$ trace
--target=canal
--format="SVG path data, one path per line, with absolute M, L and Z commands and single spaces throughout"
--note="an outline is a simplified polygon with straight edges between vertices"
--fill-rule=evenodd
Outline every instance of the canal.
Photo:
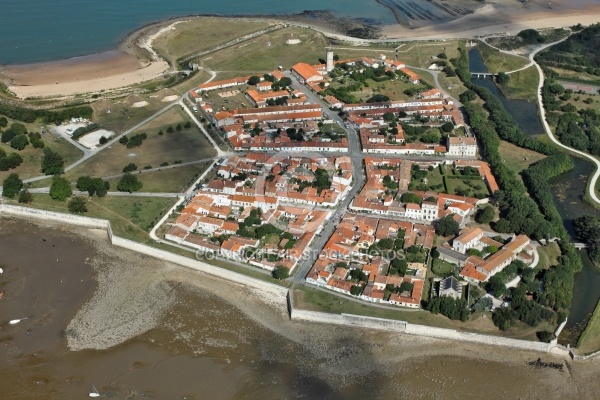
M 600 218 L 600 210 L 588 204 L 583 201 L 588 178 L 593 173 L 594 167 L 589 163 L 581 159 L 573 157 L 574 168 L 554 178 L 549 182 L 552 189 L 555 204 L 563 219 L 565 228 L 574 241 L 578 241 L 574 233 L 572 225 L 573 220 L 584 215 L 593 215 Z M 581 332 L 600 299 L 600 268 L 596 267 L 589 258 L 586 251 L 580 251 L 584 269 L 575 275 L 574 294 L 567 324 L 561 336 L 561 342 L 575 345 Z M 544 130 L 540 121 L 536 104 L 521 100 L 515 100 L 507 99 L 498 88 L 492 79 L 478 79 L 472 78 L 472 83 L 490 90 L 503 104 L 524 132 L 532 136 L 545 135 Z M 468 51 L 470 72 L 488 72 L 484 62 L 479 52 L 475 47 Z

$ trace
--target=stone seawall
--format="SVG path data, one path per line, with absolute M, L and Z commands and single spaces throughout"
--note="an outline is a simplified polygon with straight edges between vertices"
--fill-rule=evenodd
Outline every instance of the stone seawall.
M 0 215 L 14 216 L 66 223 L 83 227 L 102 229 L 106 230 L 109 240 L 113 245 L 131 250 L 145 255 L 163 260 L 215 276 L 233 282 L 269 292 L 284 302 L 287 295 L 287 289 L 283 287 L 228 270 L 211 265 L 207 263 L 182 256 L 146 245 L 114 235 L 109 221 L 105 220 L 23 207 L 4 204 L 0 204 Z
M 391 320 L 350 314 L 332 314 L 305 310 L 295 309 L 292 307 L 290 311 L 291 320 L 298 320 L 323 323 L 345 326 L 359 327 L 386 331 L 393 332 L 404 333 L 406 328 L 406 323 L 402 321 Z
M 0 203 L 0 215 L 14 216 L 61 222 L 84 227 L 102 229 L 106 230 L 110 242 L 114 245 L 202 272 L 217 277 L 253 288 L 269 292 L 275 299 L 284 301 L 288 299 L 289 314 L 292 320 L 307 321 L 345 326 L 373 329 L 443 339 L 457 340 L 482 344 L 508 347 L 540 352 L 550 352 L 556 343 L 550 344 L 463 332 L 455 330 L 413 324 L 401 321 L 347 314 L 335 314 L 297 309 L 293 308 L 293 299 L 287 297 L 292 293 L 286 288 L 241 274 L 217 267 L 209 264 L 136 242 L 114 235 L 109 221 L 105 220 L 29 208 Z M 592 358 L 596 354 L 588 356 L 573 356 L 575 360 Z

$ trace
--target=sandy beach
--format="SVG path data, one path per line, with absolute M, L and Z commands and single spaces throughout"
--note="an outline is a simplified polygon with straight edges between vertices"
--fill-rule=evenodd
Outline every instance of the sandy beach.
M 157 37 L 177 28 L 177 24 L 191 17 L 168 20 L 140 28 L 124 39 L 117 50 L 68 60 L 35 64 L 0 67 L 0 78 L 18 98 L 70 97 L 80 93 L 95 93 L 125 87 L 156 78 L 169 69 L 170 65 L 153 50 L 152 43 Z M 360 45 L 368 42 L 430 40 L 441 40 L 451 38 L 468 38 L 498 34 L 515 34 L 526 28 L 534 29 L 568 27 L 579 23 L 586 25 L 600 22 L 600 5 L 587 0 L 568 1 L 558 0 L 550 4 L 543 2 L 529 2 L 525 7 L 513 0 L 502 0 L 496 3 L 485 5 L 474 13 L 449 22 L 428 25 L 413 29 L 397 24 L 378 27 L 380 38 L 368 41 L 347 36 L 336 31 L 337 26 L 316 19 L 311 22 L 300 16 L 291 16 L 289 20 L 278 17 L 257 17 L 253 19 L 274 23 L 284 22 L 313 28 L 331 37 Z

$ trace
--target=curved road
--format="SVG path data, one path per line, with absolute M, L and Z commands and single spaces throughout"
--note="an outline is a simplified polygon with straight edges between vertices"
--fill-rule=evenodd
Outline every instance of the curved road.
M 588 194 L 596 204 L 600 205 L 600 199 L 596 194 L 595 189 L 598 179 L 600 176 L 600 162 L 597 158 L 578 150 L 572 148 L 561 143 L 554 135 L 551 130 L 549 125 L 546 120 L 545 111 L 542 100 L 541 90 L 544 84 L 544 75 L 540 65 L 536 62 L 534 58 L 537 53 L 549 47 L 566 40 L 570 35 L 560 40 L 543 46 L 542 46 L 534 50 L 529 56 L 530 61 L 537 68 L 540 79 L 539 80 L 537 95 L 541 121 L 548 136 L 554 144 L 572 153 L 589 160 L 596 165 L 596 170 L 590 179 L 588 187 Z

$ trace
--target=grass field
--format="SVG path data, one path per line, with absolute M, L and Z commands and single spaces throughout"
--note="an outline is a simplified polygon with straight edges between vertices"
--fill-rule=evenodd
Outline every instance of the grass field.
M 120 134 L 161 109 L 168 106 L 169 102 L 161 101 L 166 97 L 174 95 L 180 95 L 181 93 L 172 89 L 163 89 L 151 94 L 138 94 L 116 99 L 105 99 L 96 101 L 91 105 L 94 110 L 94 121 L 106 129 Z M 148 105 L 141 107 L 132 107 L 133 104 L 144 101 L 148 102 Z
M 483 180 L 473 180 L 451 179 L 446 178 L 445 181 L 446 181 L 447 193 L 452 194 L 458 194 L 457 191 L 463 191 L 464 195 L 473 197 L 477 193 L 483 193 L 489 196 L 489 190 L 487 186 Z M 469 182 L 472 186 L 466 183 Z
M 551 243 L 545 246 L 539 246 L 538 248 L 539 260 L 538 267 L 545 269 L 558 264 L 558 258 L 560 257 L 561 253 L 560 249 L 557 243 Z
M 228 42 L 236 38 L 267 28 L 270 24 L 265 22 L 239 19 L 228 19 L 209 17 L 200 17 L 183 22 L 176 25 L 175 29 L 162 35 L 153 42 L 153 46 L 158 53 L 169 61 L 173 62 L 181 58 Z
M 2 182 L 6 177 L 12 173 L 17 173 L 21 179 L 25 179 L 41 175 L 40 167 L 43 156 L 43 149 L 34 149 L 31 144 L 27 145 L 24 150 L 20 151 L 14 149 L 7 143 L 0 143 L 0 148 L 4 150 L 7 154 L 14 152 L 18 153 L 24 160 L 20 166 L 14 169 L 7 171 L 0 171 L 0 182 Z M 83 156 L 82 152 L 63 138 L 58 138 L 50 133 L 42 135 L 42 139 L 46 147 L 51 149 L 62 155 L 65 159 L 65 165 L 69 165 Z M 40 124 L 36 123 L 24 124 L 27 128 L 29 132 L 40 132 Z M 9 124 L 15 121 L 10 121 Z M 45 129 L 46 133 L 49 130 Z
M 596 307 L 596 308 L 579 340 L 577 344 L 577 353 L 582 354 L 588 354 L 600 350 L 600 302 Z
M 176 202 L 176 198 L 152 198 L 130 197 L 114 197 L 108 196 L 104 198 L 92 197 L 87 203 L 88 212 L 84 215 L 91 217 L 106 219 L 110 221 L 114 234 L 146 244 L 150 239 L 148 233 L 150 229 Z M 62 202 L 51 199 L 49 195 L 43 194 L 33 194 L 34 199 L 32 203 L 28 204 L 29 207 L 38 208 L 59 212 L 68 213 L 67 206 L 67 201 Z
M 444 42 L 426 42 L 408 43 L 401 45 L 396 53 L 396 58 L 408 65 L 423 68 L 428 68 L 435 60 L 432 58 L 441 53 L 445 53 L 447 56 L 446 62 L 451 66 L 450 59 L 458 57 L 458 53 L 459 41 L 446 41 Z
M 494 326 L 489 315 L 485 318 L 479 317 L 465 323 L 458 321 L 453 321 L 441 315 L 435 315 L 423 310 L 389 309 L 374 307 L 368 304 L 351 300 L 347 298 L 337 296 L 309 286 L 301 286 L 293 289 L 293 298 L 294 306 L 300 309 L 338 314 L 344 313 L 405 321 L 411 323 L 488 334 L 537 341 L 535 331 L 546 328 L 547 326 L 531 328 L 520 322 L 508 332 L 503 332 Z
M 142 191 L 146 192 L 173 193 L 180 193 L 186 190 L 206 169 L 211 164 L 207 162 L 192 165 L 166 169 L 161 171 L 155 171 L 135 175 L 143 184 Z M 109 180 L 112 189 L 116 188 L 120 178 L 114 178 Z
M 286 69 L 299 62 L 306 62 L 312 64 L 319 63 L 319 59 L 325 58 L 325 48 L 330 42 L 321 34 L 309 29 L 290 27 L 266 34 L 251 40 L 211 54 L 199 61 L 200 64 L 214 70 L 234 72 L 239 74 L 263 72 L 269 72 L 280 66 Z M 299 39 L 301 43 L 291 45 L 285 42 L 290 39 Z
M 499 85 L 502 92 L 508 99 L 523 99 L 531 102 L 535 102 L 537 98 L 537 90 L 539 82 L 539 75 L 537 70 L 534 66 L 530 66 L 529 68 L 510 74 L 510 80 L 507 84 Z
M 528 167 L 532 164 L 546 157 L 539 153 L 526 149 L 517 146 L 505 141 L 500 142 L 499 152 L 505 165 L 517 174 Z
M 438 259 L 434 258 L 431 271 L 438 276 L 442 277 L 446 277 L 452 275 L 452 273 L 456 268 L 456 266 L 448 262 Z
M 493 48 L 482 42 L 478 42 L 477 47 L 489 72 L 494 73 L 512 71 L 526 66 L 529 62 L 527 58 L 500 52 Z
M 134 163 L 142 170 L 145 166 L 158 167 L 164 162 L 171 164 L 178 160 L 184 162 L 212 157 L 217 154 L 202 132 L 194 125 L 190 128 L 166 134 L 167 127 L 171 126 L 175 127 L 179 123 L 183 124 L 190 119 L 178 106 L 162 114 L 138 130 L 133 134 L 143 132 L 147 133 L 148 137 L 141 146 L 129 149 L 120 143 L 113 144 L 111 148 L 105 150 L 66 174 L 68 179 L 75 180 L 82 175 L 86 175 L 103 177 L 116 175 L 122 173 L 122 169 L 130 163 Z M 161 137 L 158 133 L 161 129 L 165 132 Z

